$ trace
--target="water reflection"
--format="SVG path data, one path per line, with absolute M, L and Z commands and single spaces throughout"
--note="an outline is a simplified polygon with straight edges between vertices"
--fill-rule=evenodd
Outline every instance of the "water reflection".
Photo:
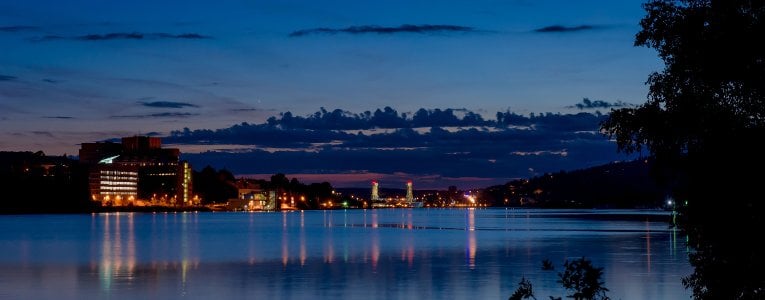
M 102 223 L 101 252 L 101 259 L 98 265 L 102 288 L 105 291 L 110 291 L 115 280 L 123 282 L 128 282 L 133 281 L 136 264 L 136 252 L 133 214 L 125 214 L 115 213 L 113 214 L 93 215 L 93 218 L 100 218 Z M 127 236 L 123 237 L 123 230 L 127 230 Z
M 466 216 L 467 216 L 465 232 L 467 233 L 467 252 L 466 250 L 467 264 L 471 270 L 475 268 L 475 260 L 477 248 L 477 244 L 475 234 L 475 208 L 468 208 L 466 211 Z
M 281 255 L 282 259 L 282 263 L 285 267 L 289 260 L 289 231 L 287 225 L 287 212 L 283 212 L 282 215 L 282 235 L 281 233 L 282 239 L 281 244 L 282 250 Z
M 305 231 L 305 213 L 304 211 L 300 211 L 300 262 L 301 266 L 304 266 L 307 258 L 306 242 Z
M 646 254 L 645 252 L 646 260 L 647 270 L 650 274 L 651 270 L 651 237 L 650 224 L 647 220 L 645 223 L 645 228 Z
M 614 299 L 688 299 L 679 279 L 690 272 L 682 245 L 683 235 L 662 223 L 640 220 L 595 220 L 583 213 L 565 213 L 527 210 L 447 209 L 420 210 L 379 209 L 264 213 L 159 214 L 110 214 L 87 216 L 83 222 L 66 221 L 73 224 L 72 232 L 83 232 L 84 236 L 62 234 L 58 228 L 36 228 L 43 217 L 21 221 L 19 227 L 11 227 L 0 219 L 1 228 L 19 228 L 16 236 L 0 231 L 0 263 L 0 297 L 11 294 L 26 299 L 50 299 L 49 289 L 71 291 L 56 299 L 155 298 L 185 299 L 234 298 L 298 299 L 305 298 L 356 299 L 503 299 L 510 295 L 522 275 L 535 283 L 535 292 L 540 295 L 562 295 L 553 276 L 540 270 L 539 264 L 546 257 L 559 265 L 565 258 L 585 256 L 604 268 L 606 285 Z
M 371 244 L 372 250 L 371 248 L 372 255 L 371 259 L 372 265 L 372 270 L 376 271 L 380 255 L 380 239 L 378 230 L 378 217 L 377 210 L 372 210 L 371 215 L 372 222 L 371 239 L 372 240 Z

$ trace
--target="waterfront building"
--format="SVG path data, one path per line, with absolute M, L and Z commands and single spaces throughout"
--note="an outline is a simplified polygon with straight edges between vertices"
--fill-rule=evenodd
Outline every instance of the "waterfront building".
M 88 143 L 83 143 L 80 152 L 80 162 L 89 168 L 89 187 L 92 200 L 106 206 L 154 205 L 169 206 L 181 206 L 198 205 L 198 198 L 192 195 L 192 169 L 188 162 L 180 160 L 180 149 L 161 147 L 161 139 L 157 137 L 134 136 L 122 138 L 121 143 L 106 142 Z
M 250 211 L 257 210 L 275 210 L 275 201 L 269 201 L 268 192 L 263 189 L 258 183 L 255 183 L 247 179 L 238 179 L 235 184 L 238 192 L 238 199 L 229 199 L 228 204 L 229 210 L 246 210 Z

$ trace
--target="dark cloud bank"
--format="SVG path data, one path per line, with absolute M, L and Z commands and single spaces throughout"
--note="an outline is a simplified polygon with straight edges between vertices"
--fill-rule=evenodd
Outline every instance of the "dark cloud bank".
M 162 108 L 182 108 L 186 107 L 196 108 L 200 107 L 196 105 L 195 104 L 183 102 L 165 101 L 154 101 L 152 102 L 137 102 L 140 104 L 147 107 Z
M 612 108 L 616 108 L 632 106 L 631 104 L 620 101 L 613 102 L 609 102 L 601 100 L 591 100 L 588 98 L 584 98 L 581 102 L 571 106 L 567 106 L 567 108 L 575 108 L 580 110 L 591 109 L 597 109 L 601 108 L 605 109 Z
M 186 33 L 180 34 L 162 33 L 120 32 L 113 32 L 115 33 L 95 34 L 91 34 L 76 36 L 70 36 L 48 35 L 35 40 L 40 41 L 69 40 L 84 41 L 98 41 L 121 40 L 150 40 L 173 39 L 188 39 L 192 40 L 199 39 L 211 39 L 212 37 L 196 33 Z
M 472 32 L 477 32 L 477 30 L 471 27 L 452 25 L 432 25 L 428 24 L 418 25 L 405 24 L 395 27 L 389 27 L 373 25 L 358 26 L 354 26 L 343 28 L 317 28 L 298 30 L 289 34 L 290 37 L 298 37 L 317 34 L 337 34 L 341 33 L 348 34 L 385 34 L 408 33 L 421 33 L 419 34 L 430 33 L 459 32 L 465 33 Z
M 425 176 L 500 178 L 513 178 L 526 177 L 540 173 L 576 169 L 630 158 L 616 153 L 616 146 L 599 132 L 599 124 L 607 117 L 599 113 L 557 114 L 553 113 L 522 115 L 507 111 L 498 113 L 490 120 L 470 111 L 449 109 L 421 109 L 413 113 L 400 113 L 389 107 L 356 114 L 340 110 L 327 111 L 323 109 L 311 115 L 299 116 L 286 112 L 261 124 L 242 123 L 228 128 L 173 131 L 163 142 L 170 144 L 201 145 L 242 145 L 242 149 L 235 151 L 212 151 L 184 154 L 198 169 L 208 165 L 226 168 L 238 174 L 268 174 L 279 172 L 290 174 L 311 173 L 329 174 L 344 173 L 401 173 Z
M 123 119 L 133 119 L 154 118 L 184 118 L 193 116 L 197 116 L 199 114 L 191 113 L 165 112 L 162 112 L 160 113 L 156 113 L 141 115 L 119 115 L 111 116 L 112 118 Z
M 592 30 L 597 28 L 597 26 L 591 25 L 568 26 L 556 25 L 551 25 L 553 26 L 548 26 L 540 28 L 534 30 L 534 32 L 544 33 L 559 32 L 572 32 Z
M 18 77 L 14 76 L 0 74 L 0 81 L 10 81 L 18 79 L 16 78 Z
M 40 29 L 39 27 L 35 26 L 15 25 L 17 26 L 0 26 L 0 32 L 17 32 L 32 31 L 36 31 Z

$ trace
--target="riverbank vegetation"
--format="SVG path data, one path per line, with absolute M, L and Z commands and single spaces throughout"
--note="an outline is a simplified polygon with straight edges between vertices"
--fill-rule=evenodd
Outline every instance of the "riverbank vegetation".
M 601 128 L 616 140 L 620 150 L 625 152 L 648 151 L 656 160 L 656 166 L 669 182 L 675 182 L 672 192 L 679 205 L 681 226 L 689 234 L 689 244 L 694 250 L 690 260 L 696 271 L 684 279 L 684 284 L 691 289 L 695 299 L 765 299 L 765 260 L 759 239 L 765 232 L 765 205 L 762 200 L 762 176 L 758 175 L 765 166 L 765 158 L 760 145 L 765 135 L 765 45 L 759 41 L 765 34 L 765 2 L 740 0 L 710 1 L 695 0 L 663 1 L 653 0 L 644 5 L 647 13 L 641 22 L 642 30 L 637 34 L 635 44 L 656 50 L 665 65 L 663 70 L 648 77 L 649 92 L 647 102 L 637 107 L 613 110 Z

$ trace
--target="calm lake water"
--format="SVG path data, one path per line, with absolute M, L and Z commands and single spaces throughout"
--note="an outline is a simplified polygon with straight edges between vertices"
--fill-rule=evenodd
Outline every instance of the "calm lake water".
M 603 269 L 605 284 L 612 299 L 688 299 L 691 294 L 682 287 L 681 278 L 691 273 L 684 236 L 664 223 L 647 217 L 667 212 L 629 210 L 535 210 L 503 209 L 395 209 L 249 213 L 124 213 L 81 215 L 0 215 L 0 299 L 399 299 L 507 299 L 523 276 L 531 280 L 537 299 L 547 299 L 549 295 L 566 296 L 565 291 L 557 285 L 555 271 L 541 271 L 541 260 L 550 259 L 559 271 L 564 260 L 585 256 Z

